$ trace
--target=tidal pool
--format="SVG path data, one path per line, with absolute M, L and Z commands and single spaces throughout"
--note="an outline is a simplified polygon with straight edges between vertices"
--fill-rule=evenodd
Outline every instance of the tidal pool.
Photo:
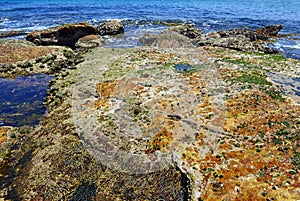
M 17 127 L 27 125 L 37 125 L 41 117 L 45 114 L 46 110 L 43 103 L 46 96 L 46 91 L 49 87 L 49 81 L 55 76 L 49 76 L 42 74 L 37 74 L 33 76 L 21 76 L 14 79 L 8 79 L 0 78 L 0 126 L 15 126 Z

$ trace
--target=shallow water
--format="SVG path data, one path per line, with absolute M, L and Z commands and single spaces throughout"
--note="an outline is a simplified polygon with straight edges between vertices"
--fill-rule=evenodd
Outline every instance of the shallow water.
M 49 88 L 48 83 L 54 77 L 41 74 L 39 74 L 32 76 L 21 76 L 14 79 L 6 79 L 0 78 L 0 126 L 13 126 L 34 125 L 38 124 L 40 118 L 45 114 L 46 110 L 43 103 L 44 99 L 46 96 L 46 90 Z

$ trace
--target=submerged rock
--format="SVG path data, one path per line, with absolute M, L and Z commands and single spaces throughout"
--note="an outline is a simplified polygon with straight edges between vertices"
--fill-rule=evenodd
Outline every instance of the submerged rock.
M 100 24 L 97 28 L 98 32 L 101 36 L 106 35 L 117 35 L 123 33 L 124 33 L 124 27 L 121 21 L 119 20 L 113 20 L 108 22 Z
M 71 24 L 59 26 L 43 30 L 39 30 L 32 32 L 27 35 L 26 40 L 30 41 L 36 44 L 37 45 L 59 45 L 63 46 L 74 47 L 79 38 L 81 38 L 85 36 L 93 34 L 97 34 L 97 32 L 96 28 L 92 26 L 87 23 L 79 23 L 77 24 Z

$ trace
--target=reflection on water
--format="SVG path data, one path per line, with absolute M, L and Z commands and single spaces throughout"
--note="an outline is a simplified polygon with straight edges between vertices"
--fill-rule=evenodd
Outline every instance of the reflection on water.
M 13 126 L 36 125 L 41 117 L 46 111 L 46 109 L 43 104 L 44 99 L 46 96 L 46 90 L 49 88 L 48 83 L 55 76 L 49 76 L 41 74 L 39 74 L 32 76 L 21 76 L 14 79 L 4 79 L 0 78 L 0 125 Z

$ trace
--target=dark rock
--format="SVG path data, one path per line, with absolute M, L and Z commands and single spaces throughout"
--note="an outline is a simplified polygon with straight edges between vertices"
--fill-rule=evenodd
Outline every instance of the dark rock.
M 5 38 L 24 35 L 28 34 L 24 31 L 1 31 L 0 34 L 0 38 Z
M 265 35 L 258 33 L 258 32 L 247 29 L 243 29 L 239 28 L 241 29 L 234 29 L 226 31 L 220 32 L 218 32 L 221 37 L 224 38 L 240 36 L 244 36 L 252 41 L 261 40 L 267 40 L 269 37 Z
M 201 36 L 196 39 L 198 45 L 203 46 L 213 46 L 227 48 L 242 51 L 258 52 L 272 54 L 276 53 L 278 52 L 268 47 L 266 47 L 266 44 L 253 41 L 247 37 L 243 35 L 239 35 L 227 37 L 222 37 L 217 33 L 209 33 L 211 34 L 206 34 Z
M 26 40 L 30 41 L 36 44 L 37 45 L 59 45 L 63 46 L 74 47 L 79 38 L 81 38 L 87 35 L 96 34 L 97 34 L 97 32 L 96 28 L 92 26 L 87 23 L 81 23 L 77 24 L 74 24 L 59 26 L 39 31 L 35 31 L 27 35 Z
M 196 28 L 195 28 L 193 24 L 188 24 L 184 25 L 181 25 L 173 27 L 172 27 L 166 30 L 177 32 L 189 38 L 193 39 L 198 37 L 203 34 L 201 30 Z
M 108 22 L 107 22 L 99 25 L 97 28 L 98 32 L 101 36 L 106 35 L 117 35 L 123 33 L 124 33 L 124 27 L 122 23 L 120 22 L 122 21 L 117 20 L 113 20 Z
M 273 37 L 277 36 L 279 31 L 283 28 L 283 25 L 281 24 L 277 25 L 272 25 L 257 29 L 255 32 L 269 37 Z
M 89 35 L 85 36 L 79 39 L 77 43 L 74 45 L 78 48 L 92 48 L 100 46 L 104 44 L 104 41 L 101 36 L 97 35 Z

